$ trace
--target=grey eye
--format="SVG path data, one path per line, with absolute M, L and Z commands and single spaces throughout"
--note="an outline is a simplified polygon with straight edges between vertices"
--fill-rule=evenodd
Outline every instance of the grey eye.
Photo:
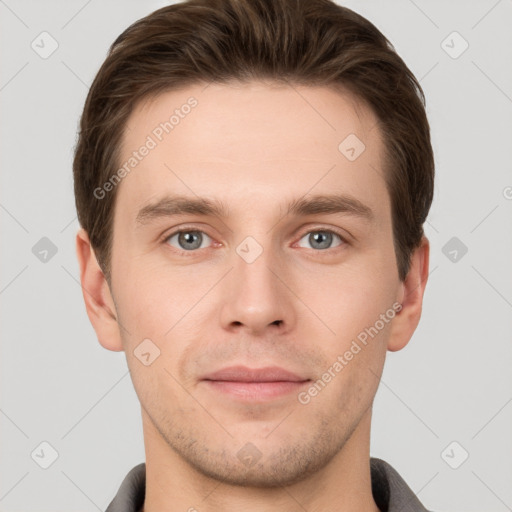
M 202 231 L 194 230 L 184 230 L 175 233 L 169 236 L 166 240 L 172 245 L 178 249 L 188 251 L 203 248 L 202 245 L 205 240 L 211 238 Z M 177 239 L 178 247 L 170 242 L 174 239 Z
M 337 234 L 333 232 L 326 230 L 318 230 L 316 231 L 312 231 L 306 234 L 301 240 L 307 238 L 308 243 L 311 244 L 311 248 L 316 249 L 322 250 L 331 248 L 331 245 L 333 240 L 333 236 L 338 238 L 339 240 L 343 241 L 341 237 Z

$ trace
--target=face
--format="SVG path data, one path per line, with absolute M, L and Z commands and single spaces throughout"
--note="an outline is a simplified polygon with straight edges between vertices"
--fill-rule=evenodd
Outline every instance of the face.
M 254 82 L 248 84 L 200 85 L 166 93 L 137 106 L 127 124 L 121 155 L 122 164 L 138 153 L 137 162 L 118 185 L 114 222 L 111 291 L 120 328 L 120 338 L 142 408 L 145 433 L 162 452 L 175 453 L 201 474 L 237 485 L 275 486 L 298 481 L 334 461 L 352 434 L 368 421 L 401 292 L 393 244 L 390 203 L 383 176 L 383 142 L 373 114 L 350 95 L 324 87 L 281 86 Z M 269 372 L 251 374 L 245 370 L 278 367 L 295 376 Z M 240 372 L 213 373 L 235 366 L 246 367 Z M 171 129 L 165 123 L 177 108 Z

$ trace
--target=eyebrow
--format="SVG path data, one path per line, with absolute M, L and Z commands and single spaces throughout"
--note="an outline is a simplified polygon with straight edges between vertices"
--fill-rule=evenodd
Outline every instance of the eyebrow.
M 136 217 L 136 225 L 144 225 L 156 219 L 188 214 L 225 218 L 229 217 L 229 209 L 223 202 L 215 199 L 174 195 L 169 195 L 162 198 L 140 209 Z M 302 216 L 326 214 L 346 214 L 358 217 L 369 222 L 373 222 L 375 218 L 373 210 L 353 196 L 342 194 L 329 194 L 327 195 L 314 195 L 307 198 L 301 198 L 293 200 L 286 207 L 286 215 Z

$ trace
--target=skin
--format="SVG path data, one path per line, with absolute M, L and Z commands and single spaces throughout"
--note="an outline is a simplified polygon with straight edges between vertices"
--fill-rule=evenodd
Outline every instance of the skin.
M 393 244 L 390 201 L 383 178 L 383 141 L 372 112 L 348 93 L 325 87 L 293 86 L 254 82 L 243 84 L 201 84 L 165 93 L 138 105 L 128 121 L 122 148 L 122 162 L 143 143 L 154 128 L 193 95 L 199 103 L 118 185 L 114 222 L 111 287 L 107 284 L 84 230 L 79 230 L 76 240 L 86 310 L 103 348 L 125 352 L 133 383 L 141 404 L 147 470 L 145 512 L 180 511 L 379 511 L 372 497 L 369 458 L 371 411 L 387 351 L 400 350 L 408 343 L 419 321 L 428 272 L 429 244 L 425 237 L 413 256 L 406 281 L 399 281 Z M 296 392 L 268 401 L 242 402 L 209 388 L 201 379 L 206 373 L 238 363 L 255 369 L 276 364 L 316 382 L 361 333 L 397 302 L 403 305 L 401 311 L 307 404 L 299 403 Z M 168 193 L 215 198 L 229 206 L 229 217 L 190 215 L 160 218 L 144 225 L 135 224 L 138 210 Z M 350 194 L 374 210 L 374 222 L 346 213 L 297 216 L 284 215 L 287 202 L 293 199 L 336 192 Z M 186 251 L 177 236 L 165 239 L 182 227 L 203 231 L 202 248 Z M 340 142 L 354 132 L 367 149 L 351 163 L 338 149 Z M 264 251 L 249 265 L 235 250 L 248 235 L 256 239 Z M 148 337 L 161 351 L 152 364 L 145 367 L 133 352 Z M 333 235 L 329 249 L 319 249 L 308 235 L 327 230 L 339 231 L 345 242 Z M 236 454 L 249 442 L 256 447 L 261 457 L 252 466 L 242 463 Z

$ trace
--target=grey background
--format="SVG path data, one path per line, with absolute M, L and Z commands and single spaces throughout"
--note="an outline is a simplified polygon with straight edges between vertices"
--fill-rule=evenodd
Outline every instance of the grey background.
M 425 296 L 422 321 L 409 345 L 403 351 L 389 354 L 374 408 L 371 454 L 389 461 L 402 475 L 426 506 L 437 511 L 512 511 L 512 388 L 511 384 L 512 252 L 512 0 L 459 1 L 393 0 L 343 3 L 371 20 L 383 31 L 422 83 L 426 96 L 437 166 L 435 198 L 425 231 L 431 242 L 431 273 Z M 54 1 L 0 0 L 1 73 L 0 82 L 1 128 L 1 177 L 0 220 L 2 233 L 0 291 L 2 318 L 0 427 L 2 436 L 1 455 L 0 510 L 5 511 L 104 511 L 128 470 L 144 459 L 140 407 L 128 374 L 124 353 L 107 352 L 98 343 L 84 308 L 73 241 L 78 227 L 73 197 L 71 165 L 77 125 L 87 90 L 112 41 L 130 23 L 167 3 L 162 1 Z M 48 59 L 41 58 L 30 45 L 46 30 L 60 45 Z M 42 469 L 31 456 L 44 440 L 58 452 L 58 457 L 48 469 Z M 441 43 L 456 30 L 470 45 L 457 59 L 448 55 Z M 36 256 L 43 237 L 50 239 L 58 251 L 44 263 Z M 451 262 L 448 243 L 454 236 L 469 249 Z M 461 49 L 461 40 L 451 37 L 447 41 L 452 53 Z M 464 449 L 470 457 L 456 469 L 449 466 L 459 464 Z M 453 451 L 444 449 L 455 440 L 458 444 Z

